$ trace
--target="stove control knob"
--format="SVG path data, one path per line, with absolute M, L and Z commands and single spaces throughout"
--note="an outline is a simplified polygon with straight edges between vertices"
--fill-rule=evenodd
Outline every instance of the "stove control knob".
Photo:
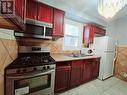
M 50 69 L 50 66 L 47 66 L 47 69 Z
M 38 70 L 36 69 L 38 68 L 33 68 L 34 71 Z
M 21 70 L 16 70 L 17 75 L 18 74 L 21 73 Z
M 43 70 L 46 70 L 46 67 L 44 65 Z

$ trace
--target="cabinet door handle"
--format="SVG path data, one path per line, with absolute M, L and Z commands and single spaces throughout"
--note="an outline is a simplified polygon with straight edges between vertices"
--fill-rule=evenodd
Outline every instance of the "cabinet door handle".
M 40 19 L 40 16 L 38 16 L 38 19 Z
M 36 19 L 36 16 L 34 16 L 34 19 Z

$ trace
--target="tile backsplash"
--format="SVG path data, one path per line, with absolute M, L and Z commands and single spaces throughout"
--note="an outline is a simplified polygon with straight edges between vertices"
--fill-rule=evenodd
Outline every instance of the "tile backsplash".
M 5 67 L 9 64 L 14 60 L 15 60 L 16 56 L 17 58 L 18 50 L 18 45 L 16 40 L 14 36 L 13 35 L 13 30 L 0 29 L 0 95 L 4 95 L 4 71 Z
M 127 46 L 118 46 L 116 50 L 116 59 L 115 64 L 114 75 L 119 78 L 125 81 L 127 81 Z
M 65 53 L 63 54 L 70 53 L 80 53 L 80 51 L 78 50 L 71 50 L 73 51 L 67 50 L 63 50 L 63 38 L 61 38 L 55 41 L 48 40 L 36 39 L 31 39 L 27 38 L 25 39 L 22 38 L 18 39 L 18 42 L 19 46 L 39 46 L 46 47 L 50 48 L 51 53 L 63 53 L 61 54 Z
M 14 60 L 15 60 L 16 56 L 17 58 L 18 50 L 18 46 L 16 40 L 12 40 L 8 39 L 9 40 L 5 39 L 0 39 L 0 95 L 4 95 L 4 71 L 5 67 L 9 64 Z

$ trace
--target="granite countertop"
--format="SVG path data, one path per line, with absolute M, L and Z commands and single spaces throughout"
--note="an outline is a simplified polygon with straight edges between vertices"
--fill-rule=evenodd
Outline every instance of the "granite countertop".
M 51 54 L 52 58 L 57 62 L 71 61 L 76 60 L 88 59 L 95 58 L 99 58 L 101 57 L 96 55 L 88 56 L 74 57 L 69 55 L 63 54 Z

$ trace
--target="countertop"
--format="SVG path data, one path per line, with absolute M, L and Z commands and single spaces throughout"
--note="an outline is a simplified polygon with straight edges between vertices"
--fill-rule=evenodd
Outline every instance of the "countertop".
M 63 54 L 51 54 L 52 58 L 57 62 L 71 61 L 76 60 L 90 59 L 95 58 L 100 58 L 100 56 L 96 55 L 87 56 L 79 57 L 74 57 Z

